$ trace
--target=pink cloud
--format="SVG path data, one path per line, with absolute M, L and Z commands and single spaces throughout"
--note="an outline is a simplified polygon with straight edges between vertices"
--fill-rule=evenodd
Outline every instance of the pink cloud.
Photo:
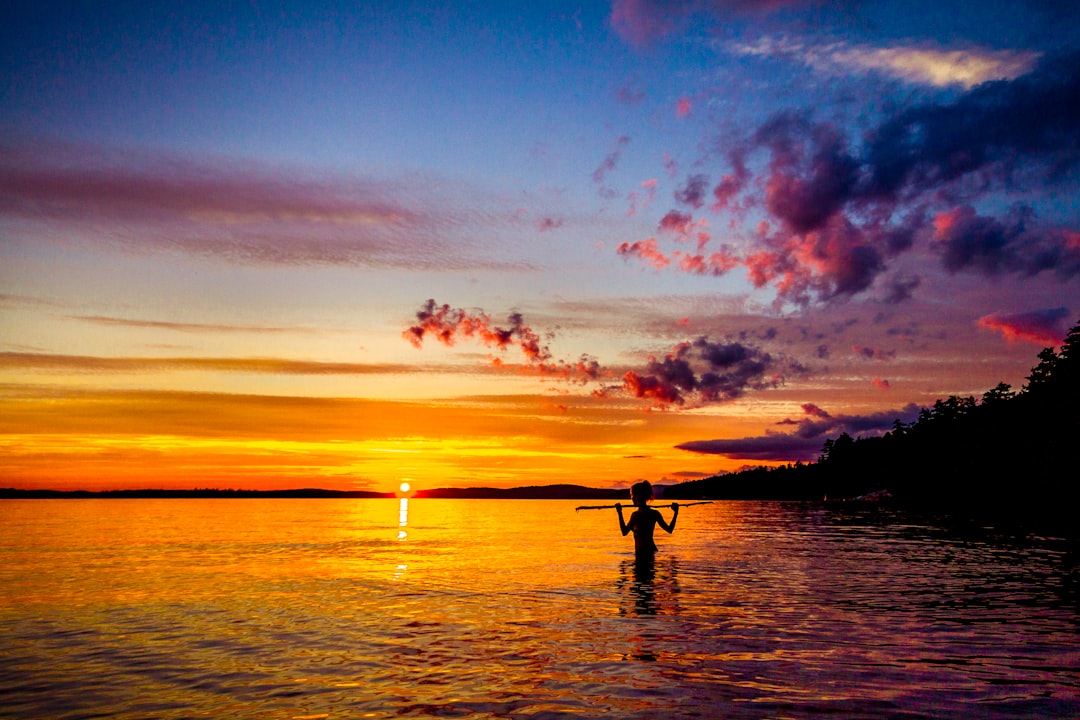
M 994 314 L 978 318 L 977 325 L 982 328 L 1000 333 L 1009 342 L 1023 341 L 1043 346 L 1054 346 L 1062 342 L 1066 334 L 1064 322 L 1069 315 L 1068 309 L 1064 307 L 1008 315 Z
M 672 210 L 660 219 L 658 227 L 659 230 L 684 235 L 690 230 L 693 222 L 693 216 L 689 213 L 682 213 Z
M 676 251 L 674 256 L 678 258 L 678 268 L 684 272 L 699 275 L 709 275 L 718 277 L 737 267 L 740 261 L 731 254 L 729 250 L 725 249 L 706 256 L 702 254 L 689 254 Z
M 403 331 L 402 336 L 417 348 L 421 348 L 426 337 L 432 337 L 444 345 L 453 346 L 460 339 L 475 340 L 488 347 L 503 351 L 511 347 L 519 348 L 524 357 L 524 365 L 510 366 L 500 357 L 492 358 L 494 367 L 506 368 L 520 372 L 584 383 L 601 378 L 609 374 L 596 360 L 584 355 L 577 360 L 567 361 L 554 359 L 548 346 L 542 342 L 540 335 L 525 323 L 523 316 L 516 312 L 510 313 L 506 326 L 497 326 L 485 312 L 453 308 L 447 304 L 440 305 L 430 298 L 416 314 L 416 323 Z
M 875 377 L 872 381 L 872 385 L 876 388 L 883 391 L 887 391 L 891 389 L 889 381 L 881 378 Z
M 693 103 L 691 99 L 686 97 L 680 97 L 676 102 L 676 116 L 681 119 L 691 115 Z
M 657 241 L 654 237 L 632 243 L 623 242 L 617 248 L 617 254 L 626 257 L 638 257 L 656 269 L 662 269 L 670 264 L 670 259 L 659 251 Z

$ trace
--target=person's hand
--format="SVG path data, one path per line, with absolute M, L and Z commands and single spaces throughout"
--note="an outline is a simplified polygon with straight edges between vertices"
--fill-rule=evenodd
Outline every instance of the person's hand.
M 617 503 L 616 502 L 615 507 L 620 514 L 621 514 L 622 510 L 622 506 L 621 503 Z
M 673 502 L 671 505 L 672 510 L 676 513 L 678 513 L 679 509 L 679 505 L 677 502 Z

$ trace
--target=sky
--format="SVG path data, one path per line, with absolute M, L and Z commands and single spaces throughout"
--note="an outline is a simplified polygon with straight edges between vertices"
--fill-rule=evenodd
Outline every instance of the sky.
M 882 433 L 948 395 L 979 396 L 1002 381 L 1019 390 L 1044 347 L 1058 346 L 1080 314 L 1080 6 L 1070 2 L 631 0 L 600 2 L 57 3 L 46 1 L 0 7 L 0 487 L 57 489 L 202 488 L 392 490 L 407 478 L 414 488 L 577 484 L 600 487 L 679 482 L 755 466 L 814 461 L 828 437 Z

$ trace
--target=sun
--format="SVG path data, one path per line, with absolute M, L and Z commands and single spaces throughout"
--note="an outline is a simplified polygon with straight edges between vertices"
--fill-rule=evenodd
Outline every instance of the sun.
M 411 488 L 410 484 L 407 480 L 400 483 L 399 492 L 402 494 L 406 494 L 410 492 Z

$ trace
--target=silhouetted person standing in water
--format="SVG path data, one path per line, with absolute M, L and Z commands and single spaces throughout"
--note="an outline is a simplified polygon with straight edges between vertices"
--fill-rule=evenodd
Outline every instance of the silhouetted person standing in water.
M 669 524 L 665 521 L 660 512 L 648 506 L 648 502 L 653 499 L 652 487 L 648 481 L 643 481 L 631 486 L 631 499 L 637 509 L 631 515 L 628 522 L 623 519 L 622 504 L 616 504 L 622 535 L 625 536 L 633 531 L 635 543 L 635 553 L 639 556 L 651 555 L 658 550 L 653 540 L 654 529 L 657 524 L 669 534 L 674 531 L 679 511 L 678 503 L 671 503 L 674 514 Z

